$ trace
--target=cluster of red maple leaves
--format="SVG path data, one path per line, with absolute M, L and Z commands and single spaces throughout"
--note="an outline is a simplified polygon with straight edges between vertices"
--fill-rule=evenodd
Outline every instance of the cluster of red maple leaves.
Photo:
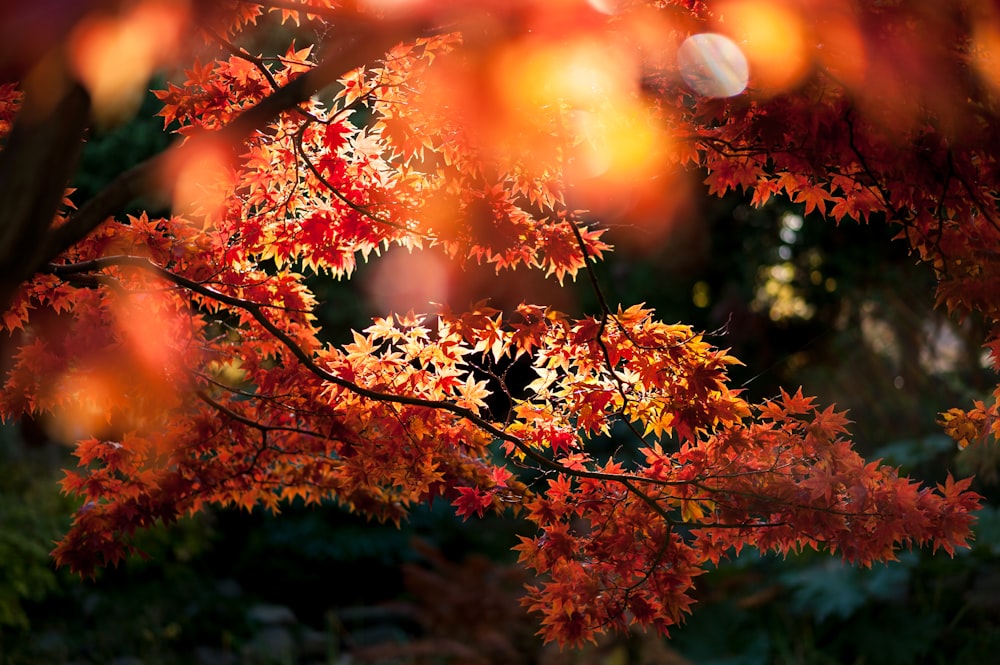
M 727 367 L 736 361 L 687 326 L 662 324 L 643 306 L 609 307 L 577 320 L 537 303 L 502 312 L 481 304 L 460 312 L 388 313 L 340 347 L 322 342 L 308 275 L 349 278 L 357 264 L 392 246 L 440 249 L 452 261 L 573 278 L 608 251 L 598 213 L 628 216 L 628 202 L 669 183 L 680 170 L 705 169 L 710 192 L 750 189 L 757 206 L 779 193 L 835 220 L 884 218 L 940 276 L 939 299 L 952 311 L 986 317 L 993 362 L 1000 360 L 1000 222 L 996 213 L 996 82 L 980 74 L 1000 51 L 1000 17 L 969 0 L 930 12 L 922 2 L 853 3 L 810 0 L 488 2 L 338 2 L 319 0 L 230 0 L 220 3 L 137 1 L 125 9 L 89 15 L 87 29 L 127 36 L 116 41 L 69 34 L 59 85 L 87 87 L 93 118 L 114 123 L 120 90 L 85 67 L 104 44 L 127 50 L 148 13 L 175 22 L 171 55 L 169 84 L 156 92 L 165 126 L 180 136 L 174 147 L 123 174 L 91 201 L 54 200 L 55 218 L 20 271 L 1 322 L 13 346 L 0 393 L 0 414 L 7 421 L 31 415 L 76 451 L 80 464 L 63 483 L 84 502 L 54 557 L 86 575 L 127 555 L 135 530 L 217 505 L 278 508 L 287 500 L 335 500 L 377 519 L 402 520 L 412 505 L 445 496 L 462 516 L 517 512 L 534 528 L 516 549 L 540 579 L 527 596 L 547 638 L 574 643 L 633 622 L 665 631 L 688 611 L 693 581 L 705 565 L 750 547 L 779 552 L 815 547 L 863 564 L 893 559 L 899 548 L 925 545 L 951 553 L 966 544 L 978 499 L 964 479 L 925 489 L 882 464 L 862 461 L 846 440 L 845 417 L 795 392 L 752 405 L 727 385 Z M 750 68 L 749 90 L 725 99 L 702 97 L 686 85 L 674 54 L 686 36 L 722 32 L 743 49 Z M 0 86 L 0 132 L 10 159 L 22 126 L 45 119 L 34 69 L 24 80 Z M 490 369 L 514 358 L 529 363 L 537 377 L 504 415 L 489 411 Z M 946 427 L 967 442 L 1000 432 L 996 402 L 945 414 Z M 590 442 L 616 429 L 627 431 L 622 458 L 594 455 Z M 167 215 L 121 213 L 136 194 L 170 203 Z M 260 53 L 276 23 L 296 34 L 297 43 Z M 777 24 L 797 50 L 774 54 L 762 34 Z

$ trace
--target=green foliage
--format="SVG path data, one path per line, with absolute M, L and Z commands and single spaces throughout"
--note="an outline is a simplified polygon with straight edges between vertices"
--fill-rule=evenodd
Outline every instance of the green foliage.
M 977 514 L 977 521 L 975 529 L 976 539 L 973 544 L 974 552 L 984 555 L 996 557 L 1000 556 L 1000 509 L 992 505 L 985 505 Z
M 77 201 L 86 201 L 123 171 L 162 151 L 170 141 L 162 130 L 162 121 L 154 115 L 158 108 L 156 98 L 150 93 L 145 96 L 142 106 L 130 121 L 107 132 L 92 135 L 84 146 L 72 186 L 78 191 L 71 197 Z
M 29 620 L 21 602 L 25 600 L 37 600 L 56 586 L 56 578 L 49 565 L 48 550 L 44 544 L 47 539 L 58 535 L 58 530 L 52 530 L 40 517 L 35 506 L 25 507 L 21 500 L 28 497 L 21 497 L 0 508 L 0 522 L 5 526 L 0 535 L 0 625 L 29 627 Z M 5 491 L 4 502 L 10 498 Z
M 770 631 L 759 623 L 752 614 L 748 613 L 729 600 L 713 606 L 710 612 L 694 613 L 681 629 L 674 631 L 672 643 L 680 652 L 700 665 L 767 665 L 772 662 L 772 657 L 775 647 Z
M 4 471 L 0 476 L 0 587 L 0 627 L 30 628 L 30 620 L 23 603 L 40 599 L 57 587 L 57 577 L 49 556 L 53 543 L 68 526 L 71 502 L 59 494 L 56 471 L 40 454 L 28 454 L 38 451 L 20 451 L 15 432 L 8 426 L 0 429 L 0 464 Z
M 917 562 L 917 556 L 907 552 L 902 556 L 900 562 L 875 566 L 869 569 L 848 565 L 834 559 L 825 559 L 798 569 L 793 569 L 780 575 L 779 580 L 792 591 L 790 606 L 794 611 L 808 612 L 821 622 L 831 617 L 845 619 L 855 614 L 860 608 L 874 601 L 898 601 L 906 596 L 909 580 L 909 571 Z
M 780 662 L 825 665 L 845 663 L 892 665 L 972 663 L 992 662 L 1000 641 L 1000 533 L 1000 511 L 992 504 L 977 512 L 976 537 L 972 550 L 949 558 L 922 551 L 902 552 L 897 562 L 865 569 L 807 552 L 786 560 L 747 553 L 711 572 L 701 580 L 702 604 L 685 626 L 674 632 L 673 644 L 700 665 L 749 665 Z M 908 471 L 940 472 L 955 456 L 953 443 L 939 434 L 930 434 L 889 442 L 872 454 Z
M 903 439 L 891 442 L 877 449 L 874 453 L 873 458 L 882 459 L 889 465 L 901 467 L 903 471 L 908 472 L 931 460 L 937 459 L 942 455 L 954 450 L 954 441 L 949 437 L 943 434 L 933 434 L 922 437 Z

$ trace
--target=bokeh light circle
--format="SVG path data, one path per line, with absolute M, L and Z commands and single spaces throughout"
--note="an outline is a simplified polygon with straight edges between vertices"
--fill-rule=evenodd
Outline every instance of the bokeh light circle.
M 746 89 L 749 78 L 749 67 L 747 59 L 737 44 L 726 36 L 715 33 L 700 33 L 687 37 L 677 51 L 678 68 L 683 81 L 699 95 L 716 98 L 736 96 Z

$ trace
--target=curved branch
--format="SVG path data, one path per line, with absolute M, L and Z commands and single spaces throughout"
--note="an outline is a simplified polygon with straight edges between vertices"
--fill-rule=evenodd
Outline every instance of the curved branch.
M 289 426 L 268 425 L 247 417 L 234 411 L 228 407 L 213 399 L 206 393 L 201 390 L 197 390 L 195 395 L 203 402 L 229 418 L 246 426 L 255 429 L 263 433 L 269 431 L 285 432 L 305 435 L 323 439 L 329 438 L 327 435 L 304 428 Z
M 521 453 L 546 469 L 577 477 L 625 484 L 647 502 L 653 500 L 634 487 L 633 483 L 645 483 L 657 486 L 675 486 L 686 485 L 688 481 L 668 481 L 631 474 L 615 474 L 569 468 L 544 456 L 520 438 L 502 429 L 470 409 L 450 402 L 382 392 L 363 387 L 323 368 L 289 335 L 268 318 L 264 310 L 270 306 L 226 294 L 165 269 L 146 258 L 133 256 L 109 256 L 71 264 L 50 264 L 45 271 L 61 278 L 116 266 L 132 267 L 148 271 L 176 285 L 248 313 L 269 333 L 283 345 L 305 369 L 322 380 L 340 387 L 357 395 L 374 401 L 430 408 L 449 412 L 466 420 L 496 438 L 510 443 Z
M 182 145 L 169 148 L 119 175 L 100 192 L 84 204 L 62 225 L 51 230 L 41 244 L 38 260 L 32 261 L 19 281 L 27 278 L 68 248 L 83 239 L 101 224 L 140 196 L 162 196 L 165 185 L 162 181 L 165 163 L 177 153 L 192 150 L 204 136 L 236 146 L 280 114 L 308 100 L 312 95 L 333 83 L 346 72 L 376 60 L 401 41 L 427 33 L 428 25 L 413 19 L 380 20 L 344 13 L 338 22 L 340 33 L 339 48 L 332 50 L 325 59 L 313 68 L 280 87 L 256 104 L 246 109 L 219 131 L 195 136 Z
M 66 89 L 54 103 L 44 103 L 41 87 L 50 88 L 52 83 L 35 80 L 28 90 L 10 133 L 0 152 L 0 311 L 6 310 L 18 287 L 50 259 L 43 250 L 46 232 L 56 215 L 79 156 L 90 113 L 90 97 L 78 83 L 66 84 Z
M 86 274 L 112 267 L 131 267 L 147 271 L 178 286 L 248 313 L 270 334 L 308 371 L 324 381 L 340 387 L 356 395 L 378 402 L 423 407 L 449 412 L 469 422 L 497 439 L 510 443 L 521 453 L 547 471 L 561 473 L 571 477 L 598 480 L 619 484 L 649 507 L 651 511 L 670 525 L 682 525 L 694 528 L 748 528 L 781 526 L 781 522 L 744 523 L 690 522 L 674 519 L 663 505 L 645 489 L 640 489 L 640 484 L 652 487 L 670 487 L 693 486 L 713 494 L 720 491 L 707 486 L 697 480 L 666 480 L 629 473 L 611 473 L 567 467 L 533 449 L 522 439 L 499 427 L 470 409 L 451 402 L 377 391 L 367 388 L 323 368 L 293 338 L 274 323 L 264 312 L 269 306 L 227 294 L 165 269 L 146 258 L 133 256 L 109 256 L 71 264 L 51 264 L 46 268 L 48 273 L 64 278 Z M 866 515 L 800 504 L 788 504 L 794 507 L 804 508 L 846 516 Z M 231 417 L 261 430 L 260 424 L 247 422 L 238 414 L 226 413 Z M 286 429 L 266 426 L 262 433 L 269 429 Z M 208 403 L 218 410 L 220 405 Z
M 349 208 L 370 221 L 397 229 L 409 234 L 430 238 L 425 234 L 421 233 L 415 229 L 410 229 L 403 225 L 381 217 L 364 206 L 353 201 L 336 187 L 321 173 L 304 148 L 302 141 L 303 131 L 299 130 L 293 136 L 293 143 L 296 153 L 300 157 L 314 177 L 332 194 Z

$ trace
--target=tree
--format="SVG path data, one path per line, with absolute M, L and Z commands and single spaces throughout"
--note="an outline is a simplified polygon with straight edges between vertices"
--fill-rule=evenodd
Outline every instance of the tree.
M 978 500 L 967 479 L 926 488 L 852 451 L 843 415 L 795 391 L 752 405 L 727 384 L 727 368 L 738 361 L 686 325 L 660 323 L 643 305 L 611 306 L 601 292 L 591 265 L 611 249 L 602 239 L 608 224 L 634 225 L 663 216 L 663 196 L 700 168 L 712 193 L 751 189 L 757 206 L 780 193 L 829 218 L 884 219 L 939 276 L 939 301 L 955 313 L 985 317 L 994 365 L 1000 357 L 995 93 L 992 62 L 1000 41 L 1000 15 L 971 1 L 933 9 L 918 0 L 871 4 L 806 0 L 561 2 L 324 2 L 320 0 L 139 1 L 93 4 L 79 19 L 49 31 L 44 47 L 4 56 L 0 106 L 1 289 L 8 354 L 0 407 L 4 420 L 37 417 L 80 458 L 62 486 L 83 501 L 54 558 L 84 574 L 123 559 L 137 529 L 217 505 L 280 507 L 283 501 L 334 499 L 375 519 L 400 521 L 412 505 L 443 497 L 463 516 L 506 511 L 523 515 L 532 529 L 515 549 L 540 580 L 527 597 L 547 639 L 574 643 L 633 622 L 665 632 L 688 612 L 694 579 L 705 567 L 748 546 L 782 553 L 813 547 L 868 566 L 914 544 L 953 552 L 966 544 Z M 577 319 L 535 302 L 504 312 L 483 303 L 425 313 L 387 312 L 341 347 L 323 341 L 309 278 L 350 278 L 357 263 L 391 246 L 442 253 L 456 267 L 484 262 L 500 272 L 538 270 L 561 283 L 582 273 L 594 286 L 600 311 Z M 171 148 L 122 173 L 96 196 L 77 202 L 66 188 L 86 132 L 127 119 L 152 72 L 167 69 L 170 81 L 157 92 L 164 124 L 180 136 Z M 944 413 L 942 423 L 963 444 L 999 432 L 996 402 Z M 525 387 L 508 385 L 504 368 L 514 361 L 530 365 L 536 378 Z M 599 454 L 598 441 L 615 434 L 615 453 Z M 31 10 L 12 9 L 12 25 L 24 25 Z M 148 210 L 127 215 L 137 198 Z M 274 50 L 279 25 L 288 39 Z

